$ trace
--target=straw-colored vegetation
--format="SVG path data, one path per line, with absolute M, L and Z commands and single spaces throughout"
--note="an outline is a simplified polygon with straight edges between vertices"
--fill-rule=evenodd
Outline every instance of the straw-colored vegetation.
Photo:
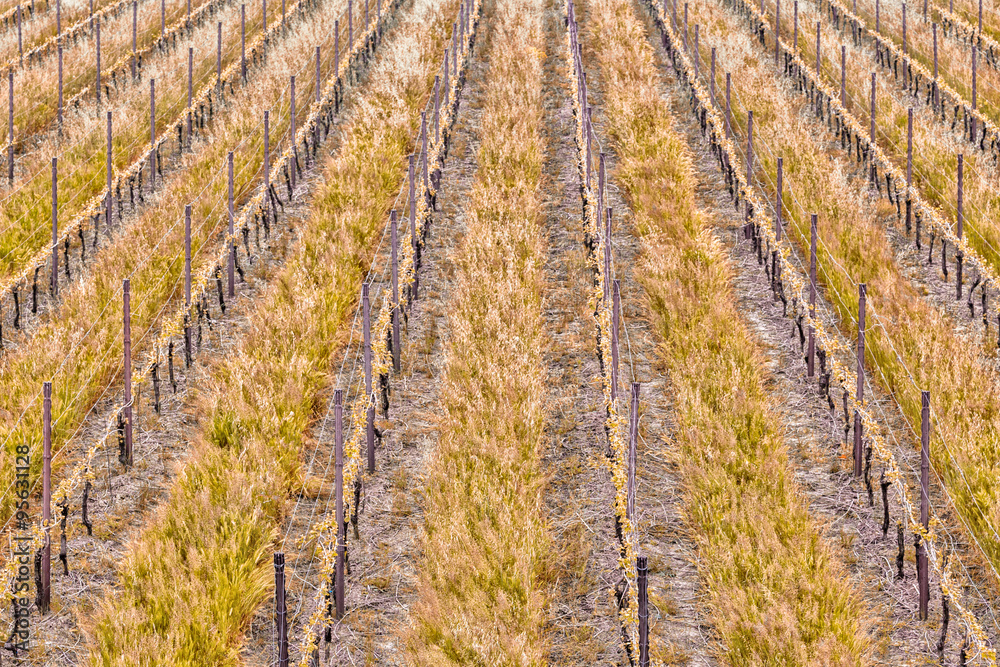
M 39 327 L 31 339 L 3 357 L 0 390 L 7 399 L 1 422 L 10 429 L 1 470 L 12 471 L 14 445 L 28 441 L 39 447 L 41 436 L 41 409 L 28 408 L 21 423 L 16 423 L 22 412 L 36 400 L 43 380 L 53 380 L 53 449 L 61 449 L 108 384 L 117 381 L 122 359 L 122 278 L 131 276 L 133 354 L 138 355 L 152 342 L 151 334 L 171 304 L 183 299 L 184 243 L 184 205 L 192 203 L 192 270 L 195 275 L 217 256 L 226 222 L 227 152 L 234 148 L 236 206 L 262 179 L 263 150 L 262 121 L 264 110 L 271 109 L 272 150 L 276 153 L 286 147 L 290 117 L 289 76 L 313 64 L 315 44 L 327 42 L 346 3 L 341 0 L 327 0 L 311 20 L 291 29 L 286 39 L 272 42 L 267 68 L 231 98 L 224 114 L 217 114 L 197 152 L 186 155 L 181 168 L 158 185 L 156 197 L 139 218 L 112 246 L 103 249 L 83 279 L 64 292 L 57 317 Z M 315 97 L 313 77 L 305 77 L 297 83 L 297 114 L 305 118 Z M 34 472 L 40 470 L 41 456 L 32 459 Z M 12 499 L 9 495 L 2 500 L 5 515 Z M 327 60 L 325 73 L 328 77 L 332 64 Z
M 441 427 L 426 489 L 425 532 L 419 564 L 419 598 L 407 636 L 412 665 L 466 664 L 541 665 L 545 653 L 542 573 L 548 538 L 540 515 L 541 475 L 539 459 L 543 433 L 544 381 L 540 284 L 544 248 L 539 230 L 541 171 L 544 157 L 543 136 L 542 60 L 544 48 L 539 0 L 511 0 L 496 3 L 488 54 L 487 92 L 479 132 L 476 179 L 468 200 L 465 235 L 457 252 L 441 398 Z
M 3 14 L 14 9 L 18 4 L 22 4 L 22 45 L 24 53 L 39 46 L 56 35 L 56 1 L 46 2 L 42 0 L 35 0 L 35 15 L 29 15 L 28 6 L 32 4 L 30 0 L 6 0 L 0 9 Z M 90 17 L 91 0 L 69 0 L 61 3 L 60 27 L 64 35 L 77 23 Z M 18 37 L 15 17 L 8 28 L 0 28 L 0 60 L 5 61 L 18 57 Z M 167 6 L 167 18 L 168 24 L 173 17 L 187 11 L 185 2 L 177 2 Z M 93 10 L 95 14 L 107 8 L 126 0 L 93 0 Z M 152 4 L 158 0 L 143 0 L 143 4 Z
M 81 114 L 66 109 L 63 134 L 49 133 L 27 154 L 18 156 L 14 190 L 4 194 L 0 223 L 0 275 L 11 276 L 32 268 L 30 261 L 50 243 L 51 217 L 51 157 L 59 156 L 59 221 L 67 226 L 91 206 L 93 198 L 101 194 L 106 186 L 106 126 L 103 113 L 97 113 L 96 102 L 91 98 Z M 216 20 L 224 23 L 223 68 L 240 59 L 240 7 L 235 5 L 223 11 L 196 31 L 189 42 L 183 42 L 178 48 L 146 59 L 143 84 L 122 86 L 115 96 L 112 111 L 113 133 L 112 157 L 116 174 L 126 171 L 150 146 L 150 79 L 155 79 L 156 99 L 157 137 L 163 136 L 169 126 L 181 118 L 187 105 L 188 77 L 188 47 L 194 47 L 193 78 L 194 95 L 215 82 L 217 63 Z M 18 102 L 33 110 L 24 116 L 35 122 L 55 122 L 55 107 L 40 99 L 33 99 L 34 94 L 48 98 L 52 92 L 51 71 L 45 67 L 26 70 L 25 76 L 34 76 L 36 81 L 17 80 Z M 248 41 L 259 34 L 262 26 L 260 5 L 255 5 L 257 11 L 247 10 Z M 268 11 L 270 27 L 280 19 L 280 4 L 273 1 Z M 166 160 L 176 151 L 176 133 L 172 135 L 161 155 Z M 19 124 L 16 133 L 32 130 Z
M 349 123 L 344 127 L 340 155 L 328 160 L 308 218 L 298 227 L 300 238 L 290 259 L 250 315 L 250 327 L 237 349 L 213 366 L 204 394 L 202 438 L 165 505 L 133 545 L 120 570 L 120 589 L 108 596 L 93 625 L 91 662 L 96 665 L 160 663 L 214 665 L 235 663 L 237 646 L 254 609 L 271 593 L 270 551 L 293 493 L 303 488 L 299 451 L 332 377 L 328 373 L 347 315 L 354 312 L 360 284 L 405 171 L 405 157 L 412 149 L 420 112 L 430 92 L 457 2 L 417 1 L 400 25 L 390 34 Z
M 778 81 L 771 61 L 761 59 L 742 19 L 711 0 L 695 0 L 691 10 L 703 27 L 704 43 L 718 48 L 719 72 L 732 71 L 733 98 L 739 100 L 738 125 L 745 128 L 744 108 L 754 109 L 756 140 L 769 149 L 756 152 L 759 179 L 765 172 L 773 182 L 777 156 L 784 156 L 785 200 L 787 227 L 803 252 L 808 252 L 810 213 L 818 213 L 820 245 L 818 275 L 846 335 L 855 338 L 858 283 L 867 283 L 869 318 L 876 318 L 866 332 L 866 363 L 878 369 L 868 377 L 893 393 L 916 433 L 920 430 L 920 389 L 930 389 L 934 417 L 930 459 L 981 547 L 994 564 L 1000 563 L 1000 545 L 995 528 L 1000 525 L 1000 453 L 995 435 L 1000 427 L 1000 386 L 994 373 L 982 364 L 980 348 L 955 334 L 954 322 L 930 305 L 901 272 L 884 229 L 885 219 L 895 220 L 895 210 L 856 204 L 870 200 L 864 176 L 853 180 L 854 158 L 830 147 L 825 130 L 813 122 L 811 113 L 797 114 L 803 99 Z
M 588 2 L 593 35 L 589 40 L 599 72 L 605 118 L 620 164 L 611 177 L 622 186 L 634 211 L 644 250 L 636 272 L 645 289 L 650 317 L 660 335 L 659 355 L 674 399 L 676 451 L 671 452 L 683 474 L 687 522 L 698 547 L 698 565 L 706 590 L 709 617 L 721 636 L 720 658 L 729 665 L 864 664 L 869 646 L 863 606 L 845 577 L 844 569 L 821 539 L 818 527 L 810 517 L 791 474 L 776 415 L 772 410 L 760 353 L 738 312 L 730 283 L 731 273 L 724 251 L 698 206 L 691 158 L 681 137 L 674 132 L 670 106 L 660 95 L 652 50 L 628 0 Z

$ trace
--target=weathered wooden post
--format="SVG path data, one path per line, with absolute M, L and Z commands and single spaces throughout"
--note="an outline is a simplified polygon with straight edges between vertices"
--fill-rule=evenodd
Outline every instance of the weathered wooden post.
M 936 23 L 932 23 L 933 55 L 933 81 L 934 107 L 936 111 L 939 107 L 938 74 L 938 48 L 937 27 Z
M 816 26 L 816 73 L 818 77 L 821 75 L 821 22 L 817 21 Z
M 344 599 L 344 571 L 346 548 L 346 539 L 344 518 L 343 469 L 343 390 L 337 388 L 334 399 L 335 429 L 335 517 L 337 525 L 336 539 L 335 588 L 336 619 L 342 618 L 345 610 Z
M 123 328 L 124 350 L 124 403 L 125 448 L 123 465 L 130 467 L 133 463 L 133 441 L 132 420 L 133 416 L 132 403 L 132 388 L 131 384 L 132 368 L 131 332 L 130 327 L 130 280 L 126 278 L 123 282 Z
M 296 186 L 297 154 L 296 127 L 295 75 L 290 77 L 290 127 L 291 155 L 289 171 L 290 173 L 290 185 L 293 192 Z
M 193 47 L 189 47 L 188 71 L 187 120 L 188 147 L 191 148 L 193 144 L 193 115 L 192 111 L 193 99 Z
M 191 220 L 192 206 L 188 203 L 185 207 L 185 303 L 186 310 L 185 321 L 185 351 L 186 367 L 190 367 L 192 355 L 190 315 L 191 305 L 191 280 Z
M 275 579 L 275 591 L 276 631 L 278 646 L 278 667 L 289 667 L 286 597 L 285 590 L 285 560 L 283 552 L 275 552 L 274 557 Z
M 870 141 L 874 149 L 876 139 L 876 75 L 873 71 L 871 75 L 870 115 Z M 871 162 L 870 174 L 872 185 L 876 185 L 877 172 L 876 171 L 876 163 L 873 155 Z
M 639 667 L 649 667 L 648 606 L 648 571 L 647 556 L 638 556 L 636 560 L 638 599 Z
M 906 5 L 905 1 L 902 5 L 902 50 L 905 56 L 908 52 L 907 35 L 906 12 Z
M 970 114 L 970 141 L 976 142 L 977 132 L 977 120 L 974 113 L 977 108 L 977 45 L 973 42 L 971 58 L 972 59 L 971 100 L 971 109 L 973 113 Z
M 603 291 L 604 303 L 606 307 L 609 303 L 611 272 L 611 248 L 612 238 L 611 234 L 612 224 L 612 210 L 610 206 L 606 210 L 606 216 L 604 234 L 604 245 L 603 252 L 604 270 Z
M 909 106 L 907 121 L 907 156 L 906 179 L 906 203 L 905 226 L 907 234 L 911 231 L 912 210 L 912 201 L 910 195 L 910 189 L 912 185 L 913 125 L 913 109 Z
M 365 382 L 366 426 L 367 459 L 369 475 L 375 472 L 374 437 L 374 402 L 372 396 L 372 366 L 371 327 L 371 310 L 369 294 L 369 285 L 366 281 L 362 286 L 363 318 L 364 366 Z
M 221 78 L 222 68 L 222 23 L 221 21 L 217 23 L 217 84 L 220 94 L 222 91 L 222 82 Z
M 716 48 L 712 46 L 711 53 L 711 66 L 710 89 L 710 94 L 711 102 L 714 104 L 716 100 L 716 94 L 715 90 L 716 84 Z
M 859 289 L 858 332 L 857 355 L 857 385 L 856 400 L 859 405 L 863 404 L 865 373 L 864 366 L 865 330 L 866 283 L 860 283 Z M 854 475 L 859 478 L 862 473 L 863 452 L 862 437 L 862 425 L 860 412 L 856 409 L 854 417 Z
M 417 237 L 416 220 L 416 178 L 415 174 L 416 164 L 416 154 L 410 154 L 408 157 L 408 176 L 409 190 L 408 194 L 409 210 L 409 220 L 414 278 L 411 289 L 410 298 L 411 305 L 418 297 L 418 289 L 419 281 L 417 276 L 419 253 L 419 242 Z
M 620 305 L 620 281 L 616 278 L 613 282 L 612 320 L 611 331 L 611 354 L 612 358 L 610 388 L 611 386 L 611 399 L 614 403 L 618 397 L 619 351 Z
M 627 467 L 627 484 L 626 515 L 630 525 L 634 521 L 635 487 L 635 480 L 637 449 L 638 423 L 640 383 L 632 381 L 631 390 L 629 444 Z
M 58 295 L 58 199 L 57 185 L 58 158 L 54 156 L 51 161 L 52 203 L 51 213 L 52 225 L 51 231 L 52 235 L 52 258 L 51 291 L 53 299 Z
M 150 78 L 150 101 L 151 105 L 150 120 L 150 154 L 149 158 L 150 172 L 150 190 L 154 190 L 156 169 L 156 151 L 155 96 L 155 78 Z
M 957 176 L 956 229 L 958 241 L 962 242 L 964 226 L 963 205 L 964 200 L 963 189 L 964 159 L 964 155 L 959 153 L 958 157 Z M 956 247 L 956 300 L 960 300 L 962 296 L 962 291 L 963 279 L 962 275 L 963 265 L 963 253 L 960 245 Z
M 792 50 L 793 54 L 797 52 L 798 48 L 798 4 L 797 0 L 793 3 L 793 35 Z
M 847 110 L 848 104 L 848 99 L 846 93 L 846 45 L 842 45 L 841 50 L 841 88 L 840 97 L 842 106 Z
M 810 323 L 808 333 L 807 364 L 807 377 L 815 377 L 815 328 L 812 322 L 815 317 L 815 310 L 817 286 L 817 253 L 818 231 L 818 214 L 811 214 L 810 234 L 809 303 Z
M 398 212 L 394 209 L 390 211 L 391 249 L 392 314 L 392 353 L 393 369 L 397 374 L 400 370 L 400 324 L 399 320 L 400 312 L 399 286 L 398 279 Z
M 776 241 L 781 242 L 783 234 L 782 216 L 783 206 L 783 157 L 779 157 L 777 161 L 776 192 L 775 204 L 776 224 L 775 230 L 776 234 Z
M 780 48 L 780 0 L 776 0 L 775 21 L 775 51 L 774 49 L 775 66 L 778 66 L 779 62 Z
M 107 145 L 106 154 L 106 228 L 110 230 L 113 223 L 113 198 L 112 187 L 113 165 L 112 121 L 112 112 L 108 111 L 106 117 L 106 141 Z
M 61 133 L 63 123 L 63 105 L 64 101 L 63 90 L 63 56 L 62 37 L 57 38 L 58 78 L 57 82 L 58 88 L 57 117 L 57 123 Z
M 726 74 L 726 94 L 725 117 L 725 132 L 727 140 L 731 137 L 731 105 L 730 101 L 731 87 L 731 75 L 728 71 Z
M 8 176 L 9 184 L 12 185 L 14 180 L 14 82 L 14 75 L 13 68 L 8 69 L 9 97 L 8 136 Z
M 921 391 L 921 453 L 920 476 L 921 491 L 920 506 L 920 518 L 922 527 L 927 531 L 929 523 L 929 448 L 930 426 L 929 419 L 930 397 L 929 391 Z M 928 618 L 929 584 L 928 562 L 926 550 L 922 540 L 918 542 L 917 555 L 918 582 L 919 592 L 919 619 L 924 621 Z
M 50 575 L 51 557 L 51 539 L 50 532 L 51 512 L 51 461 L 52 455 L 51 448 L 52 444 L 51 435 L 51 406 L 52 382 L 43 382 L 43 523 L 45 527 L 45 538 L 42 559 L 42 588 L 40 597 L 41 601 L 40 613 L 44 615 L 49 612 L 51 595 Z
M 604 209 L 603 203 L 604 201 L 604 186 L 606 173 L 605 168 L 606 153 L 602 150 L 599 154 L 597 204 L 597 228 L 595 231 L 599 236 L 601 233 L 601 213 Z
M 101 104 L 101 69 L 100 24 L 100 16 L 95 17 L 95 31 L 96 53 L 96 81 L 95 92 L 97 104 L 99 108 Z
M 247 78 L 247 72 L 245 46 L 245 28 L 246 8 L 245 4 L 241 4 L 241 71 L 242 79 L 245 85 Z
M 136 77 L 137 55 L 137 16 L 138 0 L 133 0 L 132 6 L 133 10 L 132 15 L 132 43 L 131 66 L 131 75 L 133 79 Z

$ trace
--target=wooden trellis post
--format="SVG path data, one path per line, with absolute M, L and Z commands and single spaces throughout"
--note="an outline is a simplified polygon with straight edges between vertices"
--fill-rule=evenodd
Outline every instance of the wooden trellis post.
M 96 85 L 95 90 L 96 98 L 96 102 L 99 108 L 101 104 L 101 64 L 100 17 L 95 17 L 95 32 L 96 54 Z
M 113 196 L 112 192 L 113 158 L 112 125 L 112 112 L 108 111 L 106 117 L 106 142 L 107 146 L 106 151 L 106 227 L 109 231 L 113 223 Z
M 808 333 L 807 364 L 807 377 L 815 377 L 815 328 L 812 323 L 812 319 L 815 318 L 815 308 L 817 288 L 816 282 L 817 278 L 817 253 L 818 231 L 818 214 L 811 214 L 810 237 L 809 298 L 810 316 L 811 320 Z
M 52 253 L 51 286 L 52 297 L 55 298 L 58 294 L 58 191 L 57 187 L 58 157 L 52 157 L 51 162 L 52 204 L 51 216 L 52 220 Z
M 647 575 L 648 571 L 647 556 L 638 556 L 636 560 L 638 599 L 639 667 L 649 667 L 648 606 L 648 586 Z
M 346 549 L 345 537 L 343 482 L 343 390 L 337 388 L 334 399 L 335 431 L 335 515 L 337 526 L 335 576 L 336 588 L 335 586 L 336 619 L 342 618 L 345 610 L 344 599 L 344 565 Z
M 776 226 L 776 239 L 779 243 L 782 239 L 783 231 L 782 219 L 783 203 L 783 157 L 779 157 L 777 161 L 776 192 L 775 204 Z
M 14 180 L 14 75 L 13 68 L 8 69 L 9 97 L 8 136 L 8 176 L 9 184 L 12 185 Z
M 629 445 L 627 467 L 627 483 L 626 516 L 631 523 L 634 518 L 635 492 L 635 480 L 637 448 L 640 383 L 631 382 L 631 393 L 629 439 Z
M 906 201 L 905 228 L 908 235 L 911 228 L 912 212 L 912 201 L 910 197 L 910 189 L 912 185 L 913 126 L 913 109 L 908 107 L 907 126 L 907 156 L 906 179 Z
M 220 90 L 221 94 L 222 82 L 221 78 L 222 68 L 222 23 L 221 21 L 217 23 L 217 86 Z
M 246 36 L 245 26 L 246 20 L 246 5 L 241 3 L 241 71 L 242 79 L 245 85 L 247 78 L 246 54 L 245 50 Z
M 848 100 L 846 92 L 846 45 L 841 45 L 841 88 L 840 97 L 842 106 L 846 109 L 848 105 Z
M 780 53 L 780 0 L 776 0 L 775 21 L 775 52 L 774 50 L 775 65 L 778 66 Z
M 185 276 L 185 305 L 186 309 L 185 320 L 185 349 L 186 367 L 190 367 L 192 356 L 192 347 L 190 318 L 191 300 L 191 286 L 192 282 L 191 273 L 191 220 L 192 206 L 188 203 L 185 207 L 185 264 L 184 268 Z
M 193 47 L 189 47 L 188 70 L 187 103 L 187 126 L 188 146 L 189 150 L 193 145 L 193 112 L 192 108 L 193 102 Z
M 956 213 L 957 224 L 956 229 L 958 241 L 962 241 L 964 224 L 963 207 L 964 196 L 963 192 L 964 154 L 959 154 L 957 166 L 957 190 Z M 962 296 L 962 292 L 963 278 L 962 274 L 963 266 L 963 254 L 961 250 L 961 245 L 956 248 L 956 300 L 960 300 Z
M 150 190 L 154 190 L 156 169 L 156 145 L 155 102 L 155 78 L 150 78 L 150 102 L 151 106 L 150 117 L 150 154 L 149 158 L 150 172 Z
M 859 289 L 858 332 L 857 355 L 857 383 L 856 400 L 859 405 L 863 404 L 865 373 L 864 366 L 865 330 L 866 284 L 860 283 Z M 860 477 L 862 473 L 863 452 L 862 437 L 862 425 L 860 412 L 856 410 L 854 417 L 854 473 L 856 477 Z
M 366 438 L 368 471 L 371 475 L 375 470 L 374 435 L 374 404 L 372 400 L 372 358 L 371 335 L 371 309 L 369 293 L 369 285 L 366 281 L 362 286 L 363 318 L 364 369 L 365 379 L 366 425 Z
M 398 274 L 398 214 L 394 208 L 390 213 L 391 241 L 392 305 L 392 359 L 394 372 L 398 373 L 400 369 L 400 325 L 399 321 L 400 309 Z
M 278 661 L 278 667 L 289 667 L 288 634 L 285 583 L 285 560 L 283 552 L 276 552 L 274 556 L 275 580 L 275 613 Z
M 123 465 L 130 467 L 133 463 L 133 438 L 132 423 L 133 419 L 131 378 L 132 374 L 132 359 L 130 321 L 130 280 L 126 278 L 123 282 L 123 328 L 124 350 L 124 405 L 125 448 Z
M 295 84 L 295 76 L 290 76 L 290 129 L 291 155 L 289 173 L 290 171 L 290 184 L 293 192 L 296 186 L 297 156 L 296 127 L 296 107 Z
M 725 117 L 725 133 L 728 140 L 731 136 L 731 73 L 727 72 L 726 75 L 726 94 Z
M 42 559 L 42 582 L 40 613 L 44 615 L 49 611 L 51 595 L 50 575 L 51 557 L 51 540 L 49 524 L 51 520 L 51 460 L 52 456 L 51 447 L 51 404 L 52 382 L 44 382 L 43 387 L 43 520 L 45 526 L 45 538 Z
M 924 530 L 928 530 L 929 520 L 929 448 L 930 426 L 929 420 L 930 398 L 929 391 L 921 391 L 921 453 L 920 476 L 921 491 L 920 506 L 920 520 Z M 922 541 L 919 541 L 917 551 L 918 586 L 919 590 L 919 620 L 927 620 L 928 616 L 929 590 L 929 579 L 927 553 Z
M 613 302 L 611 336 L 611 354 L 612 358 L 611 371 L 611 398 L 612 402 L 616 401 L 618 396 L 619 352 L 620 303 L 620 281 L 616 278 L 613 282 Z
M 236 248 L 234 225 L 235 218 L 234 203 L 234 153 L 229 150 L 227 159 L 228 175 L 228 196 L 227 200 L 228 220 L 228 235 L 227 239 L 229 248 L 227 267 L 228 289 L 228 297 L 232 300 L 235 294 L 235 270 Z

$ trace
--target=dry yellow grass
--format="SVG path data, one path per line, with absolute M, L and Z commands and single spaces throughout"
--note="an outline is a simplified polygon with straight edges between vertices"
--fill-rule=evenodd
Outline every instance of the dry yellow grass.
M 677 458 L 683 474 L 687 520 L 698 545 L 699 569 L 708 596 L 709 616 L 720 635 L 719 659 L 731 665 L 853 665 L 866 663 L 869 648 L 864 607 L 846 578 L 845 569 L 820 537 L 819 528 L 810 517 L 792 477 L 778 423 L 767 393 L 761 354 L 737 312 L 724 251 L 698 207 L 692 159 L 681 137 L 674 132 L 669 104 L 659 96 L 653 54 L 629 0 L 589 2 L 594 60 L 599 67 L 607 122 L 620 162 L 612 178 L 624 187 L 645 247 L 636 273 L 646 291 L 651 320 L 660 334 L 659 354 L 675 397 Z
M 542 558 L 548 547 L 548 535 L 539 513 L 542 481 L 539 464 L 546 374 L 543 364 L 540 282 L 544 248 L 539 230 L 541 171 L 544 157 L 542 80 L 543 36 L 540 0 L 513 0 L 496 3 L 487 59 L 490 64 L 477 153 L 478 171 L 467 205 L 467 227 L 457 255 L 444 375 L 440 398 L 441 434 L 429 472 L 418 598 L 413 615 L 413 627 L 405 631 L 411 665 L 474 664 L 536 665 L 544 662 Z
M 1000 483 L 1000 441 L 1000 379 L 982 358 L 982 349 L 956 333 L 954 321 L 928 302 L 900 270 L 877 207 L 857 204 L 871 201 L 866 181 L 854 178 L 854 157 L 831 157 L 825 133 L 805 114 L 796 113 L 803 100 L 777 80 L 769 59 L 762 64 L 753 38 L 741 28 L 743 20 L 710 0 L 692 0 L 693 21 L 701 22 L 705 42 L 717 46 L 719 72 L 732 71 L 733 96 L 741 101 L 738 107 L 754 109 L 756 137 L 770 149 L 755 154 L 761 173 L 776 174 L 776 156 L 784 156 L 784 179 L 795 199 L 786 194 L 787 230 L 803 252 L 808 252 L 810 213 L 819 215 L 818 276 L 847 337 L 856 337 L 857 283 L 866 283 L 870 318 L 877 314 L 866 332 L 866 362 L 872 370 L 869 379 L 891 392 L 902 408 L 915 433 L 920 429 L 920 389 L 930 389 L 932 408 L 931 462 L 978 544 L 994 566 L 1000 565 Z M 743 113 L 736 114 L 738 124 L 745 128 Z
M 89 631 L 92 642 L 91 665 L 160 664 L 235 665 L 241 636 L 255 608 L 271 594 L 270 551 L 274 534 L 285 516 L 291 490 L 301 487 L 300 449 L 321 402 L 320 392 L 332 381 L 329 370 L 347 314 L 354 312 L 360 285 L 400 182 L 421 111 L 429 93 L 457 2 L 418 0 L 386 42 L 351 121 L 344 127 L 341 153 L 328 161 L 308 219 L 298 226 L 301 237 L 292 257 L 251 314 L 251 327 L 236 352 L 217 362 L 208 381 L 201 420 L 204 425 L 203 438 L 172 491 L 169 500 L 132 546 L 121 566 L 119 588 L 105 600 Z

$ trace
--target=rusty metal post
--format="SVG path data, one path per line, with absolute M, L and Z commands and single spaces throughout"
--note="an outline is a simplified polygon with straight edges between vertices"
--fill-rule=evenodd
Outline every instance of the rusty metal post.
M 817 214 L 811 214 L 811 220 L 810 235 L 809 302 L 810 324 L 808 332 L 807 365 L 807 377 L 814 377 L 815 373 L 815 328 L 811 321 L 815 316 L 815 311 L 817 280 L 817 260 L 818 220 Z
M 44 615 L 49 612 L 51 593 L 50 577 L 51 555 L 51 540 L 49 523 L 51 522 L 51 466 L 52 450 L 51 410 L 52 382 L 43 382 L 43 389 L 43 520 L 45 527 L 45 537 L 42 560 L 42 584 L 40 613 Z
M 612 320 L 611 331 L 611 357 L 612 355 L 610 390 L 612 403 L 618 399 L 619 352 L 620 305 L 620 281 L 616 278 L 613 282 Z
M 400 310 L 398 275 L 398 214 L 394 208 L 390 213 L 391 241 L 392 305 L 392 353 L 393 369 L 397 374 L 400 370 L 400 324 L 399 320 Z
M 927 531 L 929 523 L 929 449 L 930 427 L 929 413 L 930 405 L 930 391 L 921 391 L 921 448 L 920 481 L 921 490 L 920 505 L 920 519 L 922 527 Z M 918 542 L 917 555 L 917 562 L 919 597 L 919 611 L 918 616 L 920 620 L 927 620 L 928 616 L 929 590 L 929 583 L 927 554 L 922 541 Z
M 634 520 L 635 490 L 635 480 L 637 449 L 638 425 L 640 382 L 631 382 L 631 389 L 629 443 L 627 478 L 626 516 L 630 523 Z
M 731 87 L 731 75 L 728 71 L 726 74 L 726 94 L 725 117 L 725 133 L 728 140 L 731 136 L 731 105 L 730 101 Z
M 192 302 L 191 291 L 192 280 L 191 275 L 191 264 L 192 260 L 191 243 L 191 220 L 192 206 L 188 203 L 185 207 L 185 264 L 184 268 L 185 276 L 185 305 L 186 309 L 185 322 L 185 344 L 186 366 L 189 367 L 191 363 L 192 349 L 190 318 L 191 302 Z
M 246 8 L 245 4 L 241 4 L 241 73 L 244 84 L 247 82 L 247 71 L 245 47 L 246 37 L 245 29 L 246 15 Z
M 106 153 L 106 228 L 110 229 L 113 223 L 113 199 L 112 188 L 113 166 L 112 118 L 112 112 L 108 111 L 106 117 L 106 145 L 107 143 Z
M 775 203 L 776 225 L 775 229 L 776 233 L 776 240 L 780 242 L 783 234 L 782 218 L 783 202 L 783 157 L 779 157 L 777 161 L 776 196 Z
M 124 465 L 131 467 L 133 463 L 132 392 L 131 378 L 132 374 L 132 360 L 130 314 L 130 280 L 126 278 L 123 282 L 123 329 L 124 351 L 124 400 L 125 444 Z
M 193 99 L 193 47 L 189 47 L 188 72 L 187 122 L 188 147 L 191 148 L 193 144 L 193 115 L 192 111 Z
M 13 185 L 14 177 L 14 75 L 13 68 L 8 69 L 9 97 L 8 136 L 8 176 L 9 184 Z
M 297 155 L 296 126 L 295 75 L 290 77 L 290 135 L 291 149 L 290 182 L 291 188 L 294 192 L 296 185 Z
M 336 611 L 335 618 L 339 619 L 343 617 L 345 609 L 344 600 L 344 578 L 346 546 L 344 497 L 343 480 L 343 390 L 336 389 L 334 399 L 335 429 L 335 518 L 337 525 L 335 577 L 335 597 Z
M 101 103 L 101 63 L 100 18 L 99 16 L 95 18 L 95 31 L 96 53 L 96 88 L 95 86 L 96 102 L 99 107 Z
M 285 558 L 283 552 L 275 552 L 274 557 L 275 579 L 275 607 L 278 662 L 278 667 L 289 667 L 288 635 L 285 581 Z
M 217 85 L 221 90 L 222 82 L 221 78 L 222 68 L 222 23 L 221 21 L 217 23 Z
M 956 228 L 959 243 L 963 239 L 964 223 L 963 207 L 964 201 L 963 183 L 964 165 L 964 155 L 959 153 L 958 158 L 957 175 Z M 963 276 L 963 253 L 960 246 L 956 246 L 956 300 L 960 300 L 962 296 Z
M 133 0 L 132 27 L 132 43 L 131 66 L 131 75 L 134 80 L 136 75 L 137 57 L 137 14 L 138 0 Z
M 52 228 L 52 262 L 51 291 L 54 299 L 58 294 L 58 193 L 57 189 L 58 157 L 52 157 L 51 162 L 52 204 L 51 210 Z
M 368 283 L 363 283 L 362 288 L 363 316 L 364 365 L 365 381 L 365 393 L 367 405 L 366 412 L 366 435 L 367 451 L 368 473 L 372 474 L 375 470 L 374 437 L 374 401 L 372 395 L 372 358 L 371 335 L 371 310 Z
M 866 283 L 860 283 L 859 289 L 858 332 L 857 355 L 857 384 L 856 401 L 863 405 L 865 374 L 864 363 L 865 339 Z M 860 413 L 856 409 L 854 417 L 854 473 L 856 477 L 860 477 L 862 473 L 863 452 L 862 437 L 862 426 Z
M 151 106 L 150 117 L 150 155 L 149 159 L 150 171 L 150 190 L 154 190 L 155 181 L 156 165 L 155 161 L 156 157 L 156 126 L 155 122 L 156 118 L 155 113 L 155 78 L 150 78 L 150 102 Z
M 638 600 L 639 667 L 649 667 L 648 604 L 648 571 L 647 556 L 638 556 L 636 560 Z

